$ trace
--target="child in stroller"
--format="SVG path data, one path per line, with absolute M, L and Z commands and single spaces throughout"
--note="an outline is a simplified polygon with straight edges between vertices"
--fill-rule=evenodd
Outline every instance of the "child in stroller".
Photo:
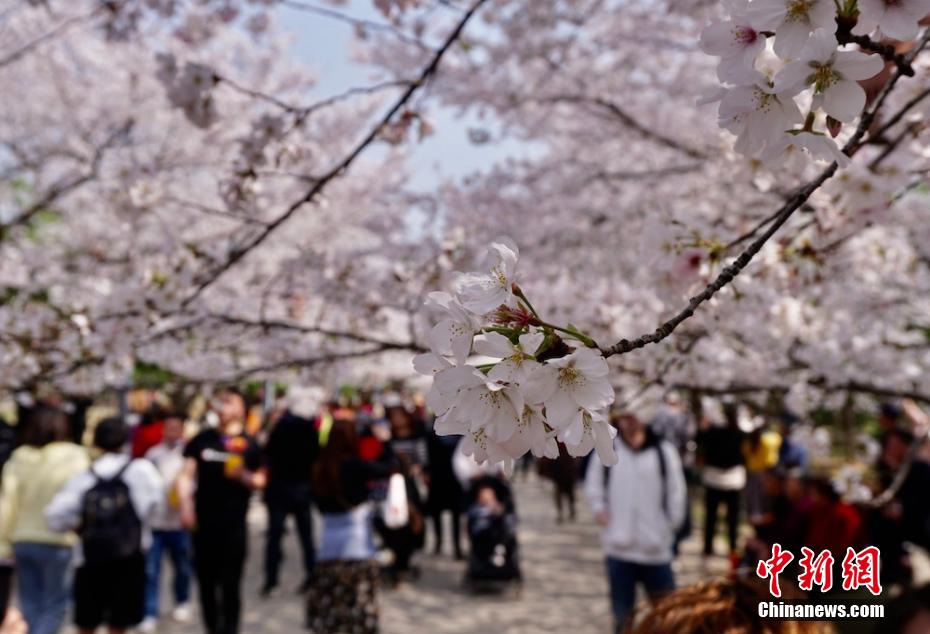
M 476 592 L 494 592 L 502 590 L 513 584 L 519 584 L 522 580 L 518 559 L 516 532 L 516 516 L 512 493 L 507 483 L 498 477 L 486 476 L 475 481 L 472 485 L 469 497 L 471 501 L 467 514 L 467 530 L 470 543 L 470 553 L 464 580 L 466 587 Z

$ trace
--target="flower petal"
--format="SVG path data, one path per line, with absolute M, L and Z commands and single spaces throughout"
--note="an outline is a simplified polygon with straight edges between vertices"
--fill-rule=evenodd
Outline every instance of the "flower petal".
M 882 70 L 884 66 L 884 62 L 879 55 L 867 55 L 858 51 L 839 51 L 836 55 L 834 63 L 834 69 L 842 75 L 845 79 L 854 80 L 863 80 L 872 78 Z
M 610 466 L 615 465 L 618 461 L 618 457 L 614 447 L 614 437 L 616 434 L 615 428 L 609 426 L 606 421 L 592 421 L 591 427 L 594 438 L 594 445 L 601 462 L 606 466 Z
M 546 412 L 546 420 L 551 427 L 558 429 L 564 429 L 574 418 L 579 411 L 579 407 L 576 401 L 565 391 L 561 389 L 557 389 L 545 402 Z
M 590 377 L 585 380 L 574 383 L 570 391 L 572 397 L 577 404 L 582 407 L 589 410 L 595 410 L 603 408 L 607 406 L 615 400 L 615 393 L 613 388 L 608 379 L 604 377 L 598 378 Z
M 918 20 L 912 15 L 901 7 L 888 6 L 879 24 L 879 27 L 884 35 L 900 40 L 907 41 L 916 37 L 919 30 Z
M 488 332 L 475 339 L 474 344 L 475 351 L 479 354 L 494 358 L 504 359 L 514 354 L 514 347 L 508 338 L 501 334 L 496 332 Z
M 546 365 L 540 365 L 529 374 L 523 387 L 525 397 L 527 402 L 533 405 L 538 405 L 549 399 L 558 388 L 558 373 L 556 369 Z
M 824 110 L 832 117 L 843 122 L 851 122 L 861 113 L 866 101 L 866 94 L 862 87 L 854 81 L 848 80 L 841 80 L 829 87 L 824 94 Z

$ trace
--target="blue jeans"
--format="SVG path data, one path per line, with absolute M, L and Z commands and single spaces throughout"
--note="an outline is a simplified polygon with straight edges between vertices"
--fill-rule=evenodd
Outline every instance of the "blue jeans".
M 675 587 L 671 564 L 643 564 L 631 562 L 607 556 L 606 562 L 610 591 L 611 602 L 617 631 L 621 631 L 627 624 L 632 615 L 635 599 L 636 583 L 642 583 L 652 601 L 662 594 L 671 591 Z
M 155 618 L 159 616 L 159 594 L 161 565 L 163 552 L 167 551 L 172 563 L 174 573 L 173 582 L 174 598 L 177 606 L 186 603 L 190 600 L 191 569 L 191 544 L 190 535 L 185 531 L 181 530 L 171 531 L 153 531 L 152 545 L 146 555 L 146 583 L 145 616 Z
M 37 543 L 20 542 L 13 545 L 17 571 L 19 602 L 24 618 L 28 625 L 30 634 L 57 634 L 61 628 L 65 618 L 70 594 L 70 569 L 72 554 L 72 547 Z

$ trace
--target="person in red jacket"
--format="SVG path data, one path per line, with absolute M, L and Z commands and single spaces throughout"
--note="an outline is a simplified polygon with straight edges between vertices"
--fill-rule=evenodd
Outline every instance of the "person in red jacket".
M 853 506 L 842 501 L 832 483 L 827 478 L 811 478 L 809 486 L 812 500 L 811 519 L 805 540 L 805 545 L 816 553 L 828 549 L 836 559 L 841 560 L 848 547 L 859 548 L 863 542 L 863 522 L 859 511 Z

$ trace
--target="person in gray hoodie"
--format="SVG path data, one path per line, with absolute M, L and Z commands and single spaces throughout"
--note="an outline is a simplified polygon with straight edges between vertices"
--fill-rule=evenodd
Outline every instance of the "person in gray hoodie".
M 676 530 L 685 521 L 686 487 L 682 466 L 676 449 L 666 441 L 662 440 L 632 414 L 622 414 L 617 417 L 619 433 L 613 443 L 619 459 L 614 467 L 605 467 L 596 455 L 592 455 L 585 478 L 585 498 L 603 528 L 602 540 L 605 553 L 612 608 L 617 633 L 625 629 L 632 614 L 637 584 L 642 584 L 651 600 L 674 589 L 674 579 L 671 566 Z

